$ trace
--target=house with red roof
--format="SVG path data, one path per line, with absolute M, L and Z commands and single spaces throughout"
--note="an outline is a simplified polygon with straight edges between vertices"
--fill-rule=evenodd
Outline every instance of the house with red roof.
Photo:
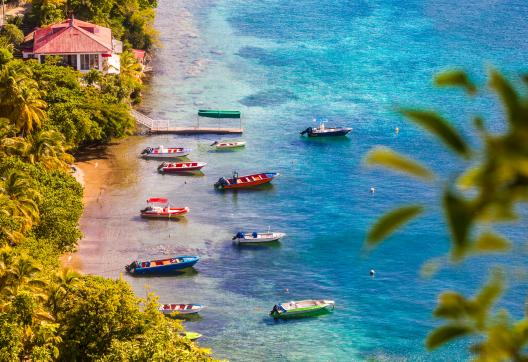
M 60 56 L 64 65 L 72 67 L 82 72 L 86 72 L 92 69 L 100 70 L 106 73 L 120 73 L 120 56 L 123 47 L 121 42 L 113 38 L 111 29 L 75 19 L 73 18 L 44 28 L 38 28 L 28 35 L 21 47 L 23 58 L 35 58 L 42 64 L 48 56 Z

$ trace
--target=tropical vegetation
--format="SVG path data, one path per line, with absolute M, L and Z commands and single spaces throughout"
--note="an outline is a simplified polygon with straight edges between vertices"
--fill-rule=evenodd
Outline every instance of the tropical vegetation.
M 400 112 L 408 119 L 434 136 L 459 158 L 464 168 L 455 178 L 451 175 L 444 179 L 419 162 L 388 148 L 374 148 L 366 158 L 368 164 L 386 167 L 409 175 L 428 183 L 440 183 L 443 187 L 441 202 L 451 239 L 450 260 L 458 264 L 476 255 L 496 262 L 496 254 L 515 254 L 524 240 L 510 240 L 498 231 L 504 222 L 517 222 L 526 225 L 526 203 L 528 199 L 528 98 L 525 93 L 519 92 L 510 81 L 493 68 L 489 73 L 488 88 L 478 87 L 464 71 L 451 71 L 440 74 L 434 80 L 439 87 L 457 87 L 465 91 L 469 97 L 489 97 L 489 91 L 501 101 L 504 124 L 495 126 L 493 131 L 488 129 L 481 115 L 475 115 L 472 119 L 475 133 L 480 139 L 476 147 L 469 143 L 452 124 L 436 112 L 403 108 Z M 506 289 L 506 281 L 513 279 L 511 269 L 504 265 L 492 271 L 488 282 L 473 296 L 465 296 L 455 291 L 445 291 L 438 296 L 438 304 L 433 314 L 444 323 L 431 332 L 426 341 L 428 349 L 434 349 L 454 340 L 463 338 L 476 361 L 528 361 L 528 316 L 525 307 L 516 308 L 509 304 L 500 303 Z M 366 242 L 367 247 L 373 248 L 399 228 L 426 211 L 426 205 L 412 204 L 390 211 L 379 219 L 369 231 Z M 424 265 L 424 275 L 431 275 L 448 261 L 444 259 L 435 259 Z M 523 77 L 524 86 L 528 85 L 528 77 Z M 497 133 L 496 128 L 505 130 Z
M 20 31 L 15 25 L 4 27 L 0 32 L 0 361 L 65 361 L 196 361 L 211 360 L 209 351 L 183 337 L 182 322 L 164 317 L 157 309 L 157 298 L 152 295 L 140 300 L 125 281 L 81 274 L 61 267 L 59 257 L 66 252 L 74 251 L 81 236 L 78 223 L 83 210 L 81 185 L 70 174 L 74 151 L 93 144 L 103 144 L 113 138 L 128 135 L 135 125 L 129 113 L 131 102 L 138 99 L 141 82 L 140 68 L 130 52 L 123 53 L 123 73 L 109 76 L 95 70 L 85 75 L 61 65 L 51 56 L 44 65 L 34 60 L 22 61 L 14 56 L 20 40 Z M 79 14 L 116 24 L 122 21 L 120 10 L 127 14 L 130 25 L 135 21 L 134 9 L 151 9 L 155 5 L 147 1 L 121 2 L 106 8 L 111 2 L 99 1 L 97 5 L 106 11 L 93 13 L 95 1 L 44 1 L 33 9 L 47 15 L 41 19 L 64 15 L 64 6 L 80 9 Z M 130 37 L 130 44 L 148 44 L 140 35 L 141 27 L 129 28 L 126 22 L 122 29 L 123 36 Z M 52 13 L 53 6 L 63 12 Z
M 81 20 L 88 20 L 99 25 L 111 28 L 113 36 L 123 41 L 126 48 L 150 50 L 157 44 L 157 33 L 153 25 L 157 3 L 155 0 L 33 0 L 31 13 L 28 17 L 28 22 L 33 26 L 44 26 L 62 21 L 72 15 Z

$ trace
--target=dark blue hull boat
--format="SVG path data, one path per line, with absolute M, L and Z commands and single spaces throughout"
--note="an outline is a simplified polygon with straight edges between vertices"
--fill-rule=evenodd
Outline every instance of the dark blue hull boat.
M 340 127 L 326 128 L 322 122 L 319 127 L 310 127 L 299 133 L 302 135 L 306 134 L 310 137 L 331 137 L 344 136 L 348 134 L 353 128 Z
M 336 130 L 333 130 L 325 132 L 307 132 L 309 137 L 329 137 L 344 136 L 348 134 L 351 130 L 352 129 L 340 129 Z
M 167 259 L 148 261 L 135 261 L 125 267 L 126 271 L 134 275 L 155 274 L 170 274 L 193 266 L 201 259 L 197 256 L 178 256 L 173 258 Z

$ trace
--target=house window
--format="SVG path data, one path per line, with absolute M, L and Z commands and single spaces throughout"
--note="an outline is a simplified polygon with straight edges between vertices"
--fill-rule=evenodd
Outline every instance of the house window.
M 97 54 L 81 54 L 81 70 L 99 69 L 99 55 Z
M 77 69 L 77 55 L 75 54 L 73 55 L 63 55 L 62 58 L 62 65 L 67 66 L 69 66 L 75 69 Z

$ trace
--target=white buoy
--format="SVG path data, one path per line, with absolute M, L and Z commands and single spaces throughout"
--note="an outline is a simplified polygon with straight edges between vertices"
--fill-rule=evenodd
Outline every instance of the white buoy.
M 370 190 L 371 194 L 374 194 L 376 190 L 375 187 L 371 187 Z
M 370 276 L 373 277 L 375 276 L 375 271 L 376 270 L 372 269 L 370 271 Z
M 396 134 L 400 133 L 399 132 L 399 127 L 396 127 L 395 130 Z

